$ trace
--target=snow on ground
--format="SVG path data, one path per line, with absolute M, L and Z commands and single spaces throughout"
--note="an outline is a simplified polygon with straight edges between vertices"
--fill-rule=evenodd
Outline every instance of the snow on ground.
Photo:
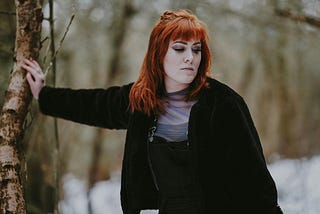
M 279 195 L 279 202 L 285 214 L 320 214 L 320 156 L 317 156 L 309 159 L 281 160 L 273 164 L 269 165 L 269 169 L 276 183 L 278 189 Z
M 120 176 L 119 172 L 114 173 L 110 180 L 96 183 L 92 190 L 90 192 L 89 197 L 90 197 L 93 214 L 122 214 L 120 202 Z M 64 201 L 63 199 L 59 205 L 62 214 L 88 214 L 88 194 L 86 188 L 86 183 L 78 179 L 72 175 L 66 175 L 63 180 Z M 154 210 L 147 210 L 140 213 L 142 214 L 157 214 L 158 212 Z
M 309 159 L 281 160 L 269 165 L 268 167 L 276 183 L 279 194 L 279 203 L 285 214 L 320 214 L 320 155 Z M 122 214 L 120 203 L 120 177 L 119 173 L 115 173 L 110 180 L 97 183 L 90 192 L 90 198 L 92 202 L 92 209 L 94 214 Z M 60 209 L 62 214 L 88 214 L 88 204 L 87 199 L 86 184 L 72 175 L 66 175 L 63 181 L 64 182 L 63 189 L 65 197 L 60 203 Z M 141 212 L 141 214 L 156 214 L 158 211 L 150 210 Z

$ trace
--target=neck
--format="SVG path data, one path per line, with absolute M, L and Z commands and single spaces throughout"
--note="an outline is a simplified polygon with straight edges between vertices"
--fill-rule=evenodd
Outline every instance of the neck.
M 165 87 L 166 93 L 171 93 L 183 90 L 187 88 L 188 88 L 189 84 L 180 84 L 172 85 L 166 84 Z

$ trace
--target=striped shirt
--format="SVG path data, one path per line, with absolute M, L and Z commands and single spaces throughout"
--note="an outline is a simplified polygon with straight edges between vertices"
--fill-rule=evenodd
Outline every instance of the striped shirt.
M 176 141 L 183 141 L 188 139 L 188 125 L 190 112 L 193 105 L 196 101 L 185 101 L 184 98 L 188 91 L 188 88 L 179 91 L 170 93 L 165 93 L 164 96 L 166 98 L 166 102 L 164 104 L 164 113 L 159 116 L 157 123 L 157 128 L 155 132 L 155 136 L 161 137 L 165 139 L 170 142 Z

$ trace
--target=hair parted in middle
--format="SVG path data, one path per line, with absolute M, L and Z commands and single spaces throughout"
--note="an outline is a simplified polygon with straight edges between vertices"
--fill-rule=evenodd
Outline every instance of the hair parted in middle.
M 165 11 L 155 25 L 150 35 L 148 47 L 138 78 L 133 85 L 129 95 L 129 106 L 132 111 L 141 111 L 149 115 L 153 112 L 156 114 L 163 112 L 163 99 L 161 99 L 161 95 L 165 91 L 164 78 L 165 74 L 163 64 L 164 58 L 167 52 L 170 41 L 181 40 L 187 41 L 194 40 L 199 40 L 201 44 L 201 60 L 197 75 L 191 84 L 187 95 L 186 100 L 190 100 L 195 99 L 203 87 L 206 87 L 206 78 L 210 75 L 211 63 L 211 55 L 208 43 L 209 40 L 205 24 L 199 20 L 196 16 L 185 10 L 180 9 L 176 11 Z

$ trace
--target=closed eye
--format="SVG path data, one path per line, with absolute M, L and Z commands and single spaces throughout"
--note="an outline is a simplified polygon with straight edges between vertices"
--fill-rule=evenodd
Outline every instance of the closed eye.
M 196 47 L 198 48 L 194 48 L 191 50 L 195 53 L 197 53 L 201 52 L 201 47 Z
M 174 47 L 173 49 L 178 52 L 182 52 L 186 49 L 184 48 L 178 48 Z

